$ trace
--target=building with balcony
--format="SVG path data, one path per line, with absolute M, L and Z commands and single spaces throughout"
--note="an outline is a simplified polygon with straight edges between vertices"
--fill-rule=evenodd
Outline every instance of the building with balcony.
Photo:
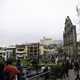
M 77 53 L 77 41 L 76 30 L 76 26 L 72 24 L 71 20 L 68 15 L 67 18 L 65 20 L 65 24 L 63 36 L 64 46 L 64 53 L 71 56 L 72 55 L 76 55 Z
M 27 46 L 23 44 L 19 44 L 21 45 L 16 45 L 16 59 L 26 59 L 27 55 Z
M 32 60 L 37 60 L 39 63 L 40 51 L 40 43 L 36 42 L 37 43 L 28 43 L 27 46 L 27 50 L 28 58 Z

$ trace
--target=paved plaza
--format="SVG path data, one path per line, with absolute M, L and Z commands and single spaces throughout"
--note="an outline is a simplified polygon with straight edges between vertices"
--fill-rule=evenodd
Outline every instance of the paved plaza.
M 76 76 L 74 72 L 74 70 L 69 70 L 69 77 L 62 80 L 75 80 Z M 79 70 L 79 74 L 80 76 L 80 72 Z

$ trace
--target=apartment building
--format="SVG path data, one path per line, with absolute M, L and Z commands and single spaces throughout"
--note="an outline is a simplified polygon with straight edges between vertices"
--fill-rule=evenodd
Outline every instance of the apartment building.
M 21 45 L 16 45 L 16 59 L 26 59 L 27 55 L 27 48 L 25 44 L 19 44 Z
M 32 60 L 34 60 L 34 59 L 38 61 L 39 63 L 40 51 L 40 43 L 36 42 L 37 43 L 28 43 L 27 46 L 27 50 L 28 58 Z

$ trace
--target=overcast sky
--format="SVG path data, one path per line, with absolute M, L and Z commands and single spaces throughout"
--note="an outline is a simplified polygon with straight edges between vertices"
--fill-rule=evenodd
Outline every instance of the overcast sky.
M 76 18 L 75 18 L 77 14 L 76 13 L 76 8 L 77 0 L 0 0 L 0 45 L 6 45 L 15 43 L 19 43 L 35 41 L 39 41 L 39 39 L 40 39 L 44 36 L 48 37 L 52 37 L 54 39 L 62 40 L 63 38 L 63 34 L 64 24 L 66 16 L 70 16 L 71 19 L 74 24 L 76 24 Z

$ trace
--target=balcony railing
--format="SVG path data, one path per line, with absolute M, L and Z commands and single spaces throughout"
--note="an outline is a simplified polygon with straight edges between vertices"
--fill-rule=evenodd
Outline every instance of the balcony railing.
M 16 51 L 16 53 L 26 53 L 26 51 Z

